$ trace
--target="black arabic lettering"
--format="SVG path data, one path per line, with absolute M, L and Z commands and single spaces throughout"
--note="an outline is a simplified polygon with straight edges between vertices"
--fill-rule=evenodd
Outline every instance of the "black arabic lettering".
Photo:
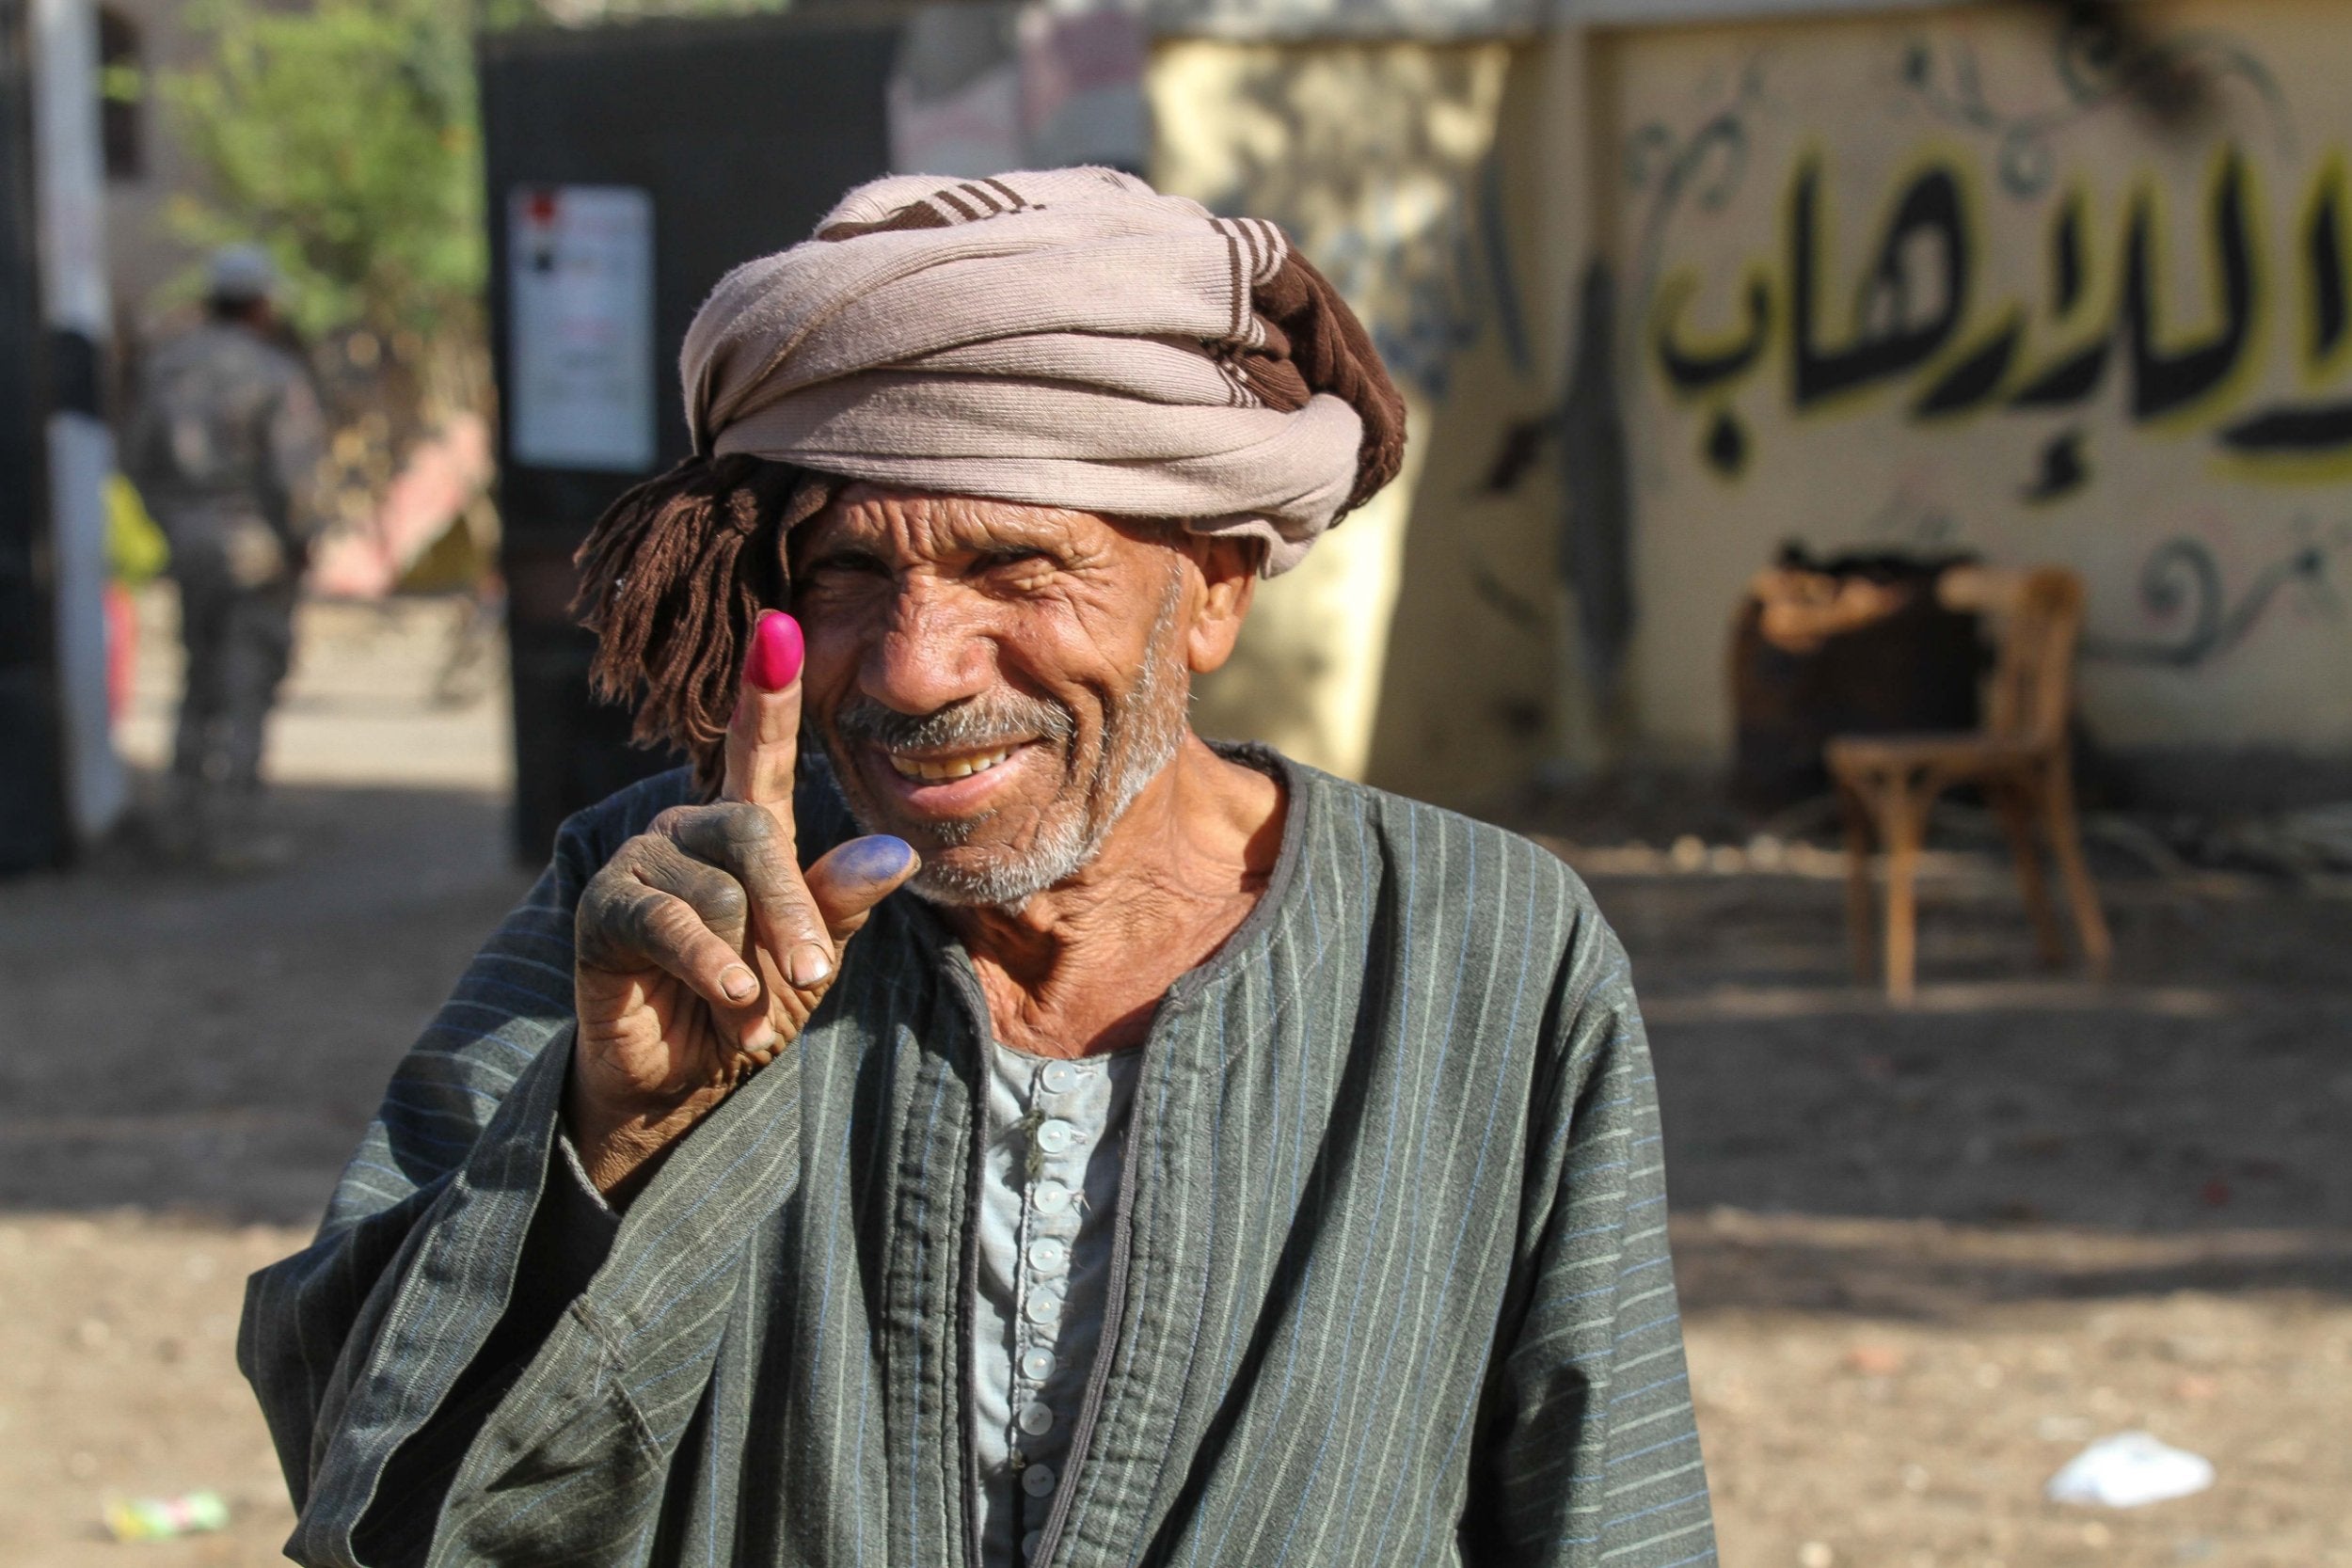
M 2111 327 L 2091 342 L 2070 353 L 2032 379 L 2010 399 L 2011 407 L 2022 409 L 2071 406 L 2087 399 L 2096 390 L 2104 375 L 2112 344 Z
M 2112 319 L 2101 323 L 2094 338 L 2059 352 L 2057 357 L 2031 374 L 2008 402 L 2011 408 L 2027 409 L 2070 406 L 2088 399 L 2098 389 L 2109 358 L 2114 334 Z M 2084 199 L 2077 192 L 2067 199 L 2053 229 L 2051 265 L 2056 319 L 2062 323 L 2074 316 L 2085 294 L 2089 269 L 2086 257 Z
M 2311 297 L 2309 358 L 2313 366 L 2323 365 L 2343 345 L 2352 316 L 2348 316 L 2342 209 L 2343 186 L 2334 170 L 2329 170 L 2305 232 L 2306 262 Z
M 1683 396 L 1696 396 L 1715 387 L 1738 380 L 1753 368 L 1766 350 L 1772 325 L 1773 305 L 1770 279 L 1759 274 L 1751 277 L 1745 294 L 1746 328 L 1738 340 L 1720 349 L 1693 349 L 1683 347 L 1677 323 L 1699 286 L 1695 277 L 1685 274 L 1668 281 L 1661 289 L 1656 309 L 1655 348 L 1662 372 Z
M 2078 193 L 2067 200 L 2055 226 L 2052 237 L 2052 267 L 2056 313 L 2061 318 L 2072 314 L 2079 302 L 2086 283 L 2083 231 L 2083 200 Z
M 2332 160 L 2319 177 L 2318 192 L 2302 235 L 2310 338 L 2305 347 L 2309 367 L 2323 372 L 2352 336 L 2352 301 L 2347 301 L 2347 262 L 2344 227 L 2344 182 L 2341 165 Z M 2223 428 L 2217 439 L 2225 450 L 2252 459 L 2321 457 L 2352 450 L 2352 399 L 2274 404 L 2255 411 Z
M 1852 342 L 1842 348 L 1827 347 L 1821 341 L 1822 245 L 1819 230 L 1821 170 L 1819 157 L 1806 159 L 1793 185 L 1790 219 L 1790 282 L 1793 348 L 1793 394 L 1798 408 L 1908 373 L 1941 352 L 1966 315 L 1972 277 L 1972 245 L 1959 180 L 1949 168 L 1938 165 L 1925 169 L 1905 188 L 1877 248 L 1876 261 L 1857 297 Z M 1915 316 L 1915 265 L 1923 252 L 1935 286 L 1935 306 L 1923 316 Z
M 1913 417 L 1922 420 L 1957 415 L 1973 409 L 1993 399 L 2007 379 L 2025 335 L 2024 309 L 2014 309 L 2004 324 L 1950 367 L 1914 403 Z
M 2133 415 L 2142 420 L 2156 419 L 2196 402 L 2222 385 L 2238 369 L 2252 347 L 2255 312 L 2254 241 L 2248 207 L 2244 161 L 2234 148 L 2228 152 L 2210 204 L 2211 240 L 2221 324 L 2204 340 L 2180 351 L 2160 347 L 2159 306 L 2155 298 L 2153 198 L 2144 191 L 2133 205 L 2127 234 L 2122 311 L 2132 370 Z
M 1785 318 L 1791 362 L 1791 403 L 1799 410 L 1932 368 L 1908 410 L 1915 420 L 1933 420 L 2000 404 L 2018 411 L 2076 408 L 2099 393 L 2111 362 L 2125 366 L 2129 417 L 2146 423 L 2218 398 L 2257 356 L 2259 218 L 2245 154 L 2234 145 L 2223 149 L 2202 205 L 2200 244 L 2209 323 L 2184 334 L 2167 319 L 2156 192 L 2144 186 L 2123 212 L 2110 290 L 2097 290 L 2087 199 L 2075 191 L 2054 213 L 2048 253 L 2049 346 L 2034 353 L 2036 311 L 2021 301 L 1979 325 L 1963 340 L 1979 258 L 1959 176 L 1947 165 L 1929 164 L 1901 187 L 1852 296 L 1849 325 L 1839 328 L 1822 156 L 1809 155 L 1793 169 L 1787 196 L 1786 292 L 1760 267 L 1740 288 L 1731 330 L 1711 339 L 1689 326 L 1701 275 L 1686 271 L 1661 286 L 1651 315 L 1651 349 L 1663 377 L 1679 397 L 1713 403 L 1707 454 L 1720 473 L 1744 467 L 1747 441 L 1724 396 L 1767 359 Z M 2312 185 L 2296 252 L 2308 308 L 2297 345 L 2314 377 L 2352 356 L 2352 188 L 2341 160 L 2330 160 Z M 2281 403 L 2251 411 L 2217 431 L 2222 448 L 2253 458 L 2352 453 L 2352 394 L 2336 400 Z M 2072 437 L 2052 445 L 2034 497 L 2053 499 L 2080 487 L 2086 469 Z

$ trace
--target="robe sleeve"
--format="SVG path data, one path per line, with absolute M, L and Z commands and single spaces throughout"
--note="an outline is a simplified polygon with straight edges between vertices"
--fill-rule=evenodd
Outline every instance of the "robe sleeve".
M 767 1217 L 794 1196 L 799 1169 L 800 1054 L 789 1052 L 738 1090 L 680 1143 L 647 1188 L 617 1217 L 579 1188 L 558 1141 L 569 1036 L 529 1066 L 463 1164 L 438 1186 L 260 1275 L 250 1291 L 244 1348 L 295 1488 L 300 1516 L 286 1552 L 299 1563 L 373 1568 L 410 1563 L 633 1563 L 644 1522 L 659 1513 L 673 1464 L 693 1423 L 727 1326 L 739 1312 L 743 1259 Z M 279 1377 L 303 1377 L 313 1355 L 327 1367 L 315 1399 L 300 1385 L 273 1398 Z
M 452 993 L 395 1069 L 376 1114 L 336 1186 L 317 1238 L 307 1250 L 256 1274 L 248 1283 L 238 1362 L 257 1393 L 298 1511 L 310 1509 L 366 1343 L 386 1327 L 387 1281 L 406 1275 L 454 1210 L 478 1205 L 487 1182 L 522 1216 L 510 1241 L 520 1249 L 545 1173 L 568 1048 L 557 1049 L 570 1027 L 572 917 L 580 890 L 617 846 L 686 792 L 683 772 L 658 776 L 618 793 L 564 823 L 548 868 L 469 963 Z M 466 1304 L 485 1334 L 503 1315 L 503 1286 L 496 1302 Z M 344 1560 L 330 1551 L 317 1560 Z
M 698 1403 L 740 1272 L 733 1267 L 761 1219 L 790 1196 L 798 1164 L 799 1056 L 790 1053 L 730 1097 L 678 1148 L 623 1216 L 603 1208 L 567 1166 L 560 1128 L 570 1055 L 572 916 L 581 888 L 614 850 L 687 790 L 682 772 L 646 781 L 566 822 L 547 873 L 470 964 L 452 997 L 401 1064 L 310 1248 L 254 1275 L 248 1285 L 238 1360 L 262 1402 L 299 1517 L 286 1553 L 299 1562 L 350 1568 L 425 1561 L 594 1562 L 625 1559 L 629 1534 L 617 1522 L 643 1516 Z M 834 830 L 804 794 L 803 840 L 819 853 Z
M 1667 1206 L 1654 1073 L 1623 950 L 1588 903 L 1556 994 L 1550 1107 L 1532 1126 L 1518 1269 L 1482 1412 L 1483 1434 L 1461 1538 L 1466 1562 L 1554 1568 L 1694 1568 L 1715 1560 L 1711 1513 L 1689 1386 L 1667 1231 Z
M 300 1516 L 287 1554 L 307 1564 L 413 1561 L 410 1552 L 363 1539 L 362 1523 L 391 1472 L 394 1491 L 414 1490 L 414 1477 L 444 1471 L 431 1438 L 469 1399 L 512 1380 L 512 1370 L 486 1365 L 481 1354 L 505 1321 L 552 1155 L 569 1055 L 567 1041 L 535 1057 L 513 1085 L 463 1164 L 380 1212 L 324 1236 L 308 1250 L 258 1274 L 249 1284 L 239 1357 L 263 1405 Z

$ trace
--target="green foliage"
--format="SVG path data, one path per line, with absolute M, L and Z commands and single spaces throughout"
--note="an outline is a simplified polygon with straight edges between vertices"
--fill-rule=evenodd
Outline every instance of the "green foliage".
M 209 193 L 178 201 L 173 217 L 183 237 L 202 246 L 246 239 L 268 246 L 287 277 L 286 310 L 308 335 L 365 327 L 395 344 L 426 342 L 447 336 L 478 341 L 485 255 L 479 141 L 467 6 L 463 0 L 320 0 L 308 10 L 283 10 L 258 0 L 197 0 L 190 21 L 212 45 L 206 66 L 170 73 L 161 85 L 184 146 L 206 174 Z
M 389 354 L 387 367 L 409 378 L 426 418 L 459 407 L 482 408 L 488 401 L 483 295 L 487 252 L 471 31 L 784 8 L 789 0 L 315 0 L 297 9 L 279 0 L 189 0 L 189 24 L 208 45 L 205 64 L 162 74 L 156 86 L 183 144 L 202 172 L 201 193 L 178 197 L 170 214 L 181 238 L 202 249 L 234 242 L 260 243 L 272 252 L 287 282 L 280 307 L 300 333 L 312 340 L 363 333 Z

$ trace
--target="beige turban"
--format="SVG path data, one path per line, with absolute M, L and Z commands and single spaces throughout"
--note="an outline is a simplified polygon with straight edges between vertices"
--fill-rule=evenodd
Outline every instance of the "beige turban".
M 1271 222 L 1223 217 L 1108 168 L 1077 168 L 954 182 L 914 175 L 879 180 L 851 191 L 820 224 L 816 238 L 730 272 L 700 309 L 686 338 L 680 367 L 695 451 L 707 458 L 743 452 L 847 478 L 1138 517 L 1180 519 L 1194 531 L 1262 537 L 1268 576 L 1294 566 L 1323 531 L 1395 476 L 1404 444 L 1404 407 L 1358 319 Z

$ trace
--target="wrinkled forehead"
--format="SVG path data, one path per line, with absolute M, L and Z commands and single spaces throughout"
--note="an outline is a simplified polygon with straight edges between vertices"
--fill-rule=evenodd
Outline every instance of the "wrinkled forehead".
M 1166 548 L 1171 540 L 1166 524 L 1136 522 L 1080 510 L 860 482 L 842 485 L 820 511 L 794 531 L 789 546 L 797 562 L 824 552 L 851 547 L 906 563 L 1013 550 L 1040 551 L 1075 562 L 1124 551 L 1139 545 Z

